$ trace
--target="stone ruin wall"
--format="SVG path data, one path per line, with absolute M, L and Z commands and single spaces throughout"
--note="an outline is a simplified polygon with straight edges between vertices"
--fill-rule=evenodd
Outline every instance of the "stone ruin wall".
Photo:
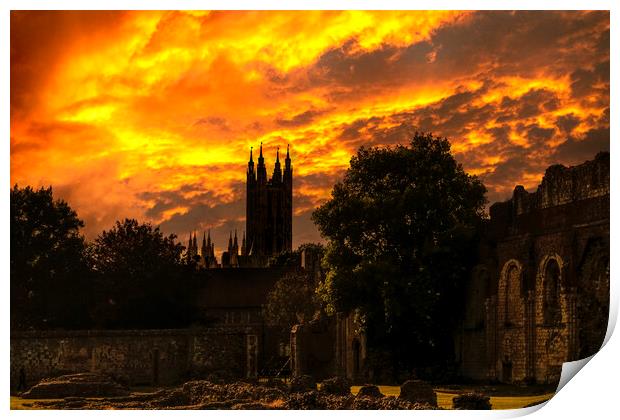
M 71 373 L 88 372 L 105 373 L 129 385 L 164 385 L 175 384 L 191 378 L 198 378 L 210 375 L 233 377 L 257 376 L 258 335 L 246 328 L 233 329 L 210 328 L 198 330 L 48 331 L 12 332 L 10 347 L 10 375 L 11 389 L 15 389 L 19 381 L 20 369 L 24 369 L 27 384 L 31 386 L 42 378 Z
M 461 375 L 472 379 L 520 382 L 555 383 L 559 380 L 562 363 L 592 355 L 600 345 L 605 332 L 609 295 L 609 154 L 600 154 L 594 160 L 570 169 L 557 165 L 548 169 L 536 193 L 528 193 L 521 187 L 517 187 L 511 200 L 493 205 L 480 263 L 473 271 L 467 288 L 465 317 L 461 330 L 457 335 L 457 359 L 461 364 Z M 555 268 L 554 274 L 549 274 L 550 267 Z

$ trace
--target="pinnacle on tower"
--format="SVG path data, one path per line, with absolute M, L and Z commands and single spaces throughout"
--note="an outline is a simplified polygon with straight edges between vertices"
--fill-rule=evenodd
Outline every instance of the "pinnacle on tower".
M 262 142 L 261 141 L 257 168 L 257 178 L 258 184 L 266 184 L 267 182 L 267 176 L 266 169 L 264 161 L 262 146 Z
M 201 249 L 201 256 L 205 259 L 208 253 L 208 252 L 206 240 L 206 236 L 204 230 L 203 232 L 203 237 Z
M 253 163 L 253 148 L 251 145 L 250 150 L 250 157 L 249 162 L 252 163 Z
M 272 181 L 275 182 L 281 182 L 282 180 L 282 174 L 279 159 L 279 146 L 277 149 L 276 156 L 276 160 L 272 177 Z
M 290 173 L 292 168 L 291 168 L 290 149 L 290 145 L 291 144 L 287 145 L 287 151 L 285 161 L 285 167 L 284 171 L 285 175 L 285 181 L 287 177 L 287 173 Z

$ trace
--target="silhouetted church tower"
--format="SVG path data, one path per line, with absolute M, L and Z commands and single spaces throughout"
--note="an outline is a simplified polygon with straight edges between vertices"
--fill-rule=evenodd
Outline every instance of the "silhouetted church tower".
M 270 256 L 279 254 L 281 251 L 292 251 L 292 170 L 289 146 L 287 150 L 284 171 L 281 170 L 278 147 L 275 165 L 271 179 L 267 180 L 267 173 L 262 151 L 262 142 L 258 162 L 255 170 L 251 147 L 247 175 L 246 220 L 246 237 L 245 246 L 242 250 L 242 255 Z

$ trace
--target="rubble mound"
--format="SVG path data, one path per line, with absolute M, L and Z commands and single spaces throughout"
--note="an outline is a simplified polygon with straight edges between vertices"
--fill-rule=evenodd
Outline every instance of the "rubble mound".
M 165 390 L 158 392 L 156 397 L 148 401 L 148 408 L 164 408 L 171 407 L 184 406 L 191 405 L 190 396 L 180 388 L 176 388 L 169 390 Z
M 432 409 L 437 408 L 428 404 L 414 403 L 399 398 L 391 397 L 354 396 L 350 393 L 346 396 L 313 390 L 304 392 L 288 394 L 277 388 L 249 384 L 244 382 L 236 382 L 229 384 L 215 384 L 209 381 L 198 380 L 188 382 L 178 387 L 163 389 L 150 393 L 144 393 L 120 396 L 91 398 L 74 396 L 54 401 L 34 401 L 31 406 L 38 408 L 67 409 L 217 409 L 249 409 L 253 410 L 264 409 L 318 409 L 325 410 L 344 409 L 403 410 Z
M 362 386 L 357 394 L 358 399 L 359 398 L 366 397 L 376 398 L 380 398 L 384 397 L 384 396 L 376 385 L 366 385 Z
M 315 379 L 308 375 L 303 375 L 299 376 L 294 376 L 291 380 L 290 384 L 289 389 L 291 393 L 301 393 L 309 391 L 315 391 L 317 390 Z
M 346 397 L 317 392 L 318 391 L 307 391 L 309 392 L 297 393 L 292 393 L 284 403 L 283 408 L 299 410 L 308 410 L 345 409 L 349 408 L 352 402 L 353 398 L 352 396 Z
M 341 377 L 334 377 L 323 381 L 320 385 L 320 392 L 328 394 L 333 395 L 347 396 L 351 394 L 350 389 L 351 385 L 349 381 L 345 378 Z
M 237 382 L 225 385 L 212 383 L 207 381 L 191 381 L 182 385 L 182 390 L 188 397 L 190 404 L 203 404 L 211 402 L 218 402 L 230 400 L 245 400 L 271 402 L 277 400 L 285 398 L 285 393 L 281 390 L 277 388 L 250 384 L 243 382 Z
M 491 408 L 490 398 L 479 393 L 475 393 L 467 393 L 456 396 L 453 399 L 453 409 L 478 410 L 490 410 Z
M 26 392 L 22 394 L 21 398 L 32 399 L 56 399 L 68 397 L 108 397 L 125 396 L 129 395 L 128 390 L 113 380 L 108 376 L 102 374 L 92 373 L 80 373 L 78 374 L 65 375 L 53 378 L 47 378 L 42 380 Z
M 399 399 L 414 403 L 427 404 L 434 407 L 437 407 L 437 402 L 436 393 L 428 383 L 420 380 L 409 380 L 401 385 Z

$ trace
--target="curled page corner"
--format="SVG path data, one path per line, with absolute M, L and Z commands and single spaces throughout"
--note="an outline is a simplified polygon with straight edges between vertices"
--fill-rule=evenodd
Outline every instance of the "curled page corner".
M 563 363 L 562 368 L 561 374 L 556 393 L 560 391 L 590 360 L 595 356 L 593 355 L 586 358 L 574 361 L 568 362 Z

